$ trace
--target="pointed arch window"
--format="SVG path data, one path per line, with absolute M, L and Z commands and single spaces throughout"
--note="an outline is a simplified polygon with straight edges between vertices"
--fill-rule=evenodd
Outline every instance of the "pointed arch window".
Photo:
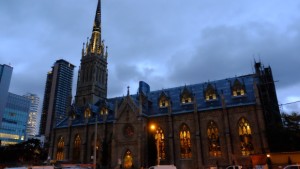
M 191 136 L 190 131 L 187 125 L 185 124 L 183 124 L 180 130 L 180 154 L 182 159 L 187 159 L 192 157 L 191 144 Z
M 239 80 L 237 78 L 234 82 L 232 89 L 232 95 L 235 96 L 241 96 L 245 95 L 245 86 L 241 84 Z
M 132 154 L 130 150 L 127 150 L 124 157 L 123 162 L 124 160 L 123 168 L 128 169 L 132 168 L 133 164 L 133 159 Z
M 91 112 L 90 108 L 86 108 L 85 112 L 84 113 L 84 117 L 87 118 L 91 117 Z
M 159 142 L 158 146 L 159 145 L 159 147 L 158 147 L 159 149 L 159 157 L 161 160 L 165 160 L 166 156 L 165 145 L 165 138 L 163 130 L 159 127 L 158 128 L 156 131 L 155 137 L 156 143 Z
M 161 96 L 159 100 L 159 107 L 162 108 L 170 106 L 169 105 L 169 101 L 168 97 L 164 94 L 162 95 Z
M 59 138 L 57 146 L 56 160 L 63 160 L 64 158 L 64 140 L 62 136 L 60 137 Z
M 248 121 L 247 121 L 244 117 L 240 119 L 238 123 L 238 129 L 240 141 L 241 147 L 240 145 L 242 155 L 245 156 L 247 156 L 254 153 L 254 150 L 252 142 L 252 130 Z
M 217 95 L 216 91 L 212 85 L 210 84 L 208 84 L 208 85 L 205 92 L 205 100 L 207 101 L 216 100 L 217 99 Z
M 193 101 L 192 98 L 192 93 L 186 88 L 188 87 L 185 87 L 182 92 L 180 97 L 181 101 L 182 104 L 191 103 Z
M 75 137 L 75 138 L 73 146 L 73 160 L 77 162 L 79 162 L 80 158 L 80 151 L 81 143 L 81 139 L 78 133 Z
M 216 157 L 221 156 L 221 150 L 219 136 L 219 131 L 217 126 L 215 122 L 214 121 L 210 121 L 208 124 L 207 131 L 209 151 L 209 155 L 213 157 Z

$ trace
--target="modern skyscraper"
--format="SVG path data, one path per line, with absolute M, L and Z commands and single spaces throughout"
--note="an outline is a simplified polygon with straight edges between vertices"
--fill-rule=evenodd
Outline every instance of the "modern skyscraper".
M 11 93 L 9 93 L 8 96 L 6 105 L 3 117 L 2 125 L 0 129 L 0 135 L 1 145 L 5 145 L 14 144 L 24 141 L 24 140 L 26 136 L 26 128 L 28 117 L 30 105 L 30 99 L 26 98 L 26 97 Z
M 28 93 L 23 96 L 31 100 L 31 102 L 29 115 L 27 123 L 27 128 L 26 130 L 27 136 L 34 136 L 38 134 L 38 130 L 37 132 L 38 127 L 37 122 L 38 122 L 39 114 L 38 115 L 39 101 L 40 99 L 36 94 Z
M 1 128 L 2 117 L 4 113 L 4 109 L 6 104 L 6 102 L 8 95 L 8 91 L 11 79 L 13 68 L 10 66 L 4 64 L 0 64 L 0 126 Z
M 67 116 L 66 111 L 67 107 L 71 105 L 72 97 L 72 84 L 74 68 L 74 65 L 62 59 L 55 62 L 52 68 L 52 72 L 48 72 L 45 89 L 43 106 L 41 123 L 40 127 L 40 134 L 44 134 L 47 141 L 51 131 L 54 126 Z

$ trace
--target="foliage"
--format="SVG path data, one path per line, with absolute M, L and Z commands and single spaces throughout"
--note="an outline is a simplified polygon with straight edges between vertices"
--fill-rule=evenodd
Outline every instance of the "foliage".
M 18 163 L 22 164 L 24 163 L 33 164 L 40 163 L 46 160 L 47 154 L 47 153 L 41 146 L 41 142 L 37 139 L 28 139 L 30 140 L 15 145 L 11 145 L 3 147 L 0 147 L 0 163 L 7 163 L 5 164 L 13 163 L 18 164 Z
M 272 151 L 280 152 L 295 151 L 299 151 L 300 149 L 300 143 L 299 145 L 300 139 L 300 114 L 295 112 L 294 112 L 290 114 L 283 113 L 281 114 L 283 122 L 283 127 L 269 128 L 267 133 L 268 133 L 269 142 L 271 150 Z

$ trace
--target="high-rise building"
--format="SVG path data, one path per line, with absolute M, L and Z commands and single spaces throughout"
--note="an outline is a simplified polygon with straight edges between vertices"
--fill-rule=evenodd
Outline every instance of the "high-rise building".
M 38 134 L 38 130 L 37 132 L 38 127 L 38 123 L 39 113 L 38 114 L 39 102 L 40 99 L 36 94 L 28 93 L 23 96 L 31 100 L 31 102 L 29 115 L 27 123 L 27 128 L 26 130 L 27 136 L 34 136 Z
M 10 84 L 13 68 L 10 66 L 4 64 L 0 64 L 0 126 L 1 128 L 2 117 L 4 113 L 4 110 L 6 103 L 8 95 L 8 92 Z
M 19 143 L 25 140 L 26 134 L 26 128 L 28 117 L 30 105 L 30 99 L 26 98 L 26 97 L 11 93 L 9 93 L 8 96 L 6 105 L 3 117 L 2 125 L 0 129 L 0 136 L 1 144 L 2 146 Z
M 114 168 L 120 165 L 124 168 L 132 168 L 155 165 L 155 163 L 166 164 L 174 164 L 180 169 L 206 168 L 242 164 L 247 168 L 251 168 L 254 163 L 258 161 L 252 160 L 253 155 L 261 155 L 256 157 L 266 161 L 267 152 L 276 151 L 276 142 L 270 136 L 271 132 L 280 129 L 281 119 L 271 67 L 265 67 L 259 62 L 254 64 L 255 72 L 240 76 L 188 85 L 169 88 L 161 90 L 151 91 L 150 85 L 142 81 L 139 82 L 138 93 L 131 95 L 128 88 L 127 96 L 112 98 L 107 98 L 107 53 L 101 38 L 101 2 L 98 0 L 92 35 L 90 41 L 82 51 L 81 64 L 78 77 L 76 100 L 67 112 L 69 116 L 54 127 L 49 148 L 50 159 L 61 160 L 69 160 L 75 163 L 97 163 L 105 168 Z
M 48 137 L 49 138 L 52 127 L 60 122 L 67 117 L 66 111 L 67 107 L 71 105 L 72 97 L 72 84 L 74 68 L 74 65 L 62 59 L 55 61 L 51 72 L 48 72 L 47 77 L 44 96 L 41 121 L 40 128 L 40 134 L 45 135 L 47 141 Z

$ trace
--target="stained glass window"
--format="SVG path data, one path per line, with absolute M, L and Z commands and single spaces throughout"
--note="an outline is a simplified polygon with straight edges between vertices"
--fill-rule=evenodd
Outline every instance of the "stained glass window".
M 80 152 L 81 140 L 79 134 L 77 134 L 74 141 L 73 150 L 73 160 L 77 162 L 79 162 L 80 158 Z
M 254 151 L 254 150 L 252 142 L 252 133 L 251 128 L 249 123 L 245 118 L 241 118 L 239 121 L 238 126 L 239 129 L 238 129 L 240 141 L 241 147 L 240 145 L 242 155 L 245 156 L 247 156 L 255 152 Z
M 63 160 L 64 158 L 64 141 L 63 137 L 60 137 L 58 141 L 57 148 L 56 160 Z
M 158 129 L 156 130 L 155 139 L 157 144 L 159 141 L 159 144 L 155 146 L 160 146 L 158 147 L 159 149 L 159 157 L 162 161 L 163 160 L 166 158 L 165 147 L 165 139 L 163 131 L 159 126 Z
M 191 136 L 190 131 L 187 125 L 185 124 L 183 124 L 180 130 L 180 150 L 181 158 L 184 159 L 190 158 L 192 157 L 191 144 Z
M 207 131 L 208 141 L 209 151 L 209 155 L 214 157 L 221 156 L 221 150 L 219 136 L 219 131 L 215 122 L 211 121 L 208 124 Z

